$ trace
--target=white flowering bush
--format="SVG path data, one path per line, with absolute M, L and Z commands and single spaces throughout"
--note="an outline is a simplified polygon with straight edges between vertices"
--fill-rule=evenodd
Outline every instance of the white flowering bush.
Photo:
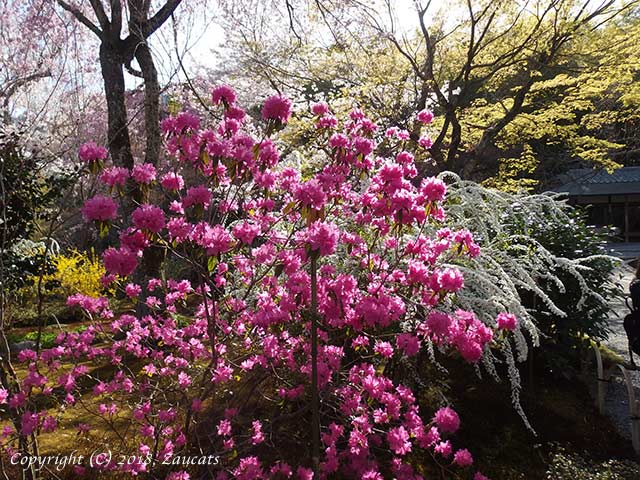
M 513 337 L 512 353 L 506 348 L 508 362 L 527 359 L 528 345 L 557 345 L 567 354 L 586 338 L 605 339 L 608 333 L 607 323 L 610 313 L 609 298 L 623 294 L 612 280 L 612 273 L 619 263 L 619 259 L 605 254 L 602 236 L 595 233 L 584 221 L 579 212 L 552 193 L 533 195 L 504 193 L 461 179 L 453 173 L 443 173 L 440 177 L 448 182 L 448 220 L 454 225 L 462 225 L 474 231 L 482 254 L 459 265 L 465 276 L 465 288 L 458 293 L 457 300 L 462 308 L 469 308 L 488 318 L 496 312 L 506 309 L 516 314 L 520 320 L 521 328 Z M 531 341 L 526 342 L 525 333 Z

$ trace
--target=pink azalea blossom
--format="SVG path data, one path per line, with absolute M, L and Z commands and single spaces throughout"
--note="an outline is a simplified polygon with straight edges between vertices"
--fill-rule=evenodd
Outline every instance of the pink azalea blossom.
M 187 472 L 183 471 L 180 471 L 176 472 L 170 472 L 166 478 L 166 480 L 190 480 L 191 476 Z
M 441 441 L 440 433 L 437 428 L 438 427 L 433 426 L 426 430 L 422 430 L 418 432 L 417 437 L 419 443 L 422 448 L 427 448 L 432 446 L 437 443 Z
M 356 152 L 361 155 L 366 156 L 372 153 L 375 147 L 374 142 L 367 138 L 357 137 L 354 140 L 353 145 Z
M 88 163 L 107 159 L 108 154 L 108 150 L 101 146 L 99 146 L 93 142 L 89 142 L 82 145 L 79 149 L 78 153 L 80 158 L 83 162 Z
M 368 471 L 362 473 L 362 480 L 383 480 L 384 478 L 380 473 L 374 470 L 368 470 Z
M 246 115 L 245 111 L 241 108 L 236 106 L 231 106 L 225 110 L 224 115 L 225 118 L 232 119 L 240 122 L 243 121 Z
M 104 196 L 98 195 L 88 200 L 87 200 L 81 210 L 84 218 L 88 221 L 105 221 L 114 220 L 117 215 L 117 206 L 112 198 Z
M 387 433 L 387 439 L 390 448 L 395 454 L 400 455 L 405 455 L 411 451 L 411 444 L 409 441 L 409 434 L 403 426 L 399 426 L 392 429 Z
M 137 164 L 132 168 L 131 177 L 137 182 L 143 184 L 149 184 L 155 180 L 156 176 L 156 170 L 153 164 L 147 163 Z
M 451 323 L 451 318 L 445 313 L 433 311 L 428 315 L 426 324 L 429 330 L 435 335 L 442 337 L 448 333 L 449 327 Z
M 393 354 L 394 350 L 392 346 L 389 342 L 383 342 L 377 341 L 374 347 L 374 351 L 380 355 L 386 358 L 390 358 Z
M 331 115 L 324 115 L 317 120 L 316 127 L 319 129 L 334 129 L 338 124 L 338 120 L 335 116 Z
M 496 318 L 497 328 L 505 330 L 510 330 L 512 331 L 516 329 L 517 325 L 517 319 L 515 315 L 504 312 L 500 312 Z
M 344 148 L 348 146 L 349 146 L 350 142 L 349 138 L 345 135 L 340 133 L 336 133 L 332 135 L 330 139 L 329 144 L 331 148 Z
M 52 432 L 56 430 L 58 425 L 57 421 L 54 417 L 50 416 L 46 416 L 42 423 L 42 428 L 44 432 Z
M 459 351 L 463 358 L 469 362 L 474 363 L 478 361 L 482 358 L 482 345 L 475 339 L 467 335 L 462 335 L 458 337 L 456 343 Z
M 266 99 L 262 109 L 262 116 L 263 120 L 276 120 L 282 123 L 286 123 L 290 118 L 292 110 L 292 103 L 288 98 L 277 95 L 276 96 L 272 96 Z
M 339 236 L 340 232 L 338 228 L 335 224 L 318 221 L 315 221 L 308 229 L 307 233 L 308 241 L 311 247 L 312 251 L 317 251 L 321 256 L 330 255 L 336 251 Z
M 459 428 L 460 424 L 460 420 L 458 414 L 454 410 L 449 407 L 443 407 L 438 410 L 434 416 L 434 420 L 440 430 L 447 433 L 455 433 Z
M 260 228 L 259 226 L 246 221 L 245 221 L 233 227 L 233 236 L 245 244 L 250 245 L 253 241 L 260 233 Z
M 162 176 L 161 184 L 165 189 L 170 190 L 176 191 L 181 190 L 184 186 L 184 181 L 181 175 L 174 172 L 169 172 Z
M 170 240 L 178 243 L 182 242 L 188 238 L 193 226 L 182 217 L 175 217 L 170 219 L 167 223 L 167 228 Z
M 122 276 L 128 276 L 137 268 L 138 262 L 136 255 L 127 249 L 116 249 L 112 247 L 104 251 L 103 260 L 106 270 L 114 274 Z
M 192 230 L 189 236 L 190 239 L 195 243 L 206 249 L 207 255 L 212 256 L 227 252 L 231 247 L 232 238 L 228 231 L 219 225 L 212 226 L 205 222 L 199 222 Z
M 220 420 L 220 422 L 218 425 L 218 435 L 223 436 L 227 436 L 231 435 L 231 423 L 229 420 L 225 419 L 224 420 Z
M 312 113 L 315 115 L 323 115 L 329 112 L 329 107 L 327 103 L 325 102 L 320 102 L 312 104 L 311 109 Z
M 446 458 L 447 457 L 451 456 L 453 448 L 452 447 L 451 443 L 448 439 L 447 441 L 441 442 L 436 445 L 434 449 L 435 452 L 441 455 Z
M 434 177 L 430 177 L 423 180 L 420 186 L 421 192 L 427 200 L 432 201 L 440 201 L 444 199 L 447 190 L 446 185 L 443 181 L 438 179 Z
M 419 339 L 415 336 L 408 333 L 402 333 L 396 337 L 396 343 L 397 347 L 404 351 L 407 356 L 412 356 L 418 353 L 420 349 L 420 343 Z
M 427 109 L 424 109 L 419 112 L 418 113 L 416 117 L 418 121 L 424 124 L 429 124 L 433 121 L 434 117 L 434 116 L 433 112 Z
M 118 186 L 124 186 L 126 182 L 129 177 L 129 173 L 128 169 L 121 167 L 111 167 L 103 171 L 100 176 L 100 180 L 105 184 L 112 188 Z
M 119 237 L 120 238 L 121 246 L 133 252 L 139 252 L 146 248 L 149 244 L 149 241 L 146 235 L 142 232 L 131 226 L 130 228 L 122 232 Z
M 200 124 L 200 120 L 198 116 L 190 112 L 180 112 L 175 119 L 176 123 L 176 128 L 181 132 L 189 131 L 194 132 L 198 130 Z
M 316 210 L 321 210 L 327 200 L 327 197 L 321 185 L 317 179 L 313 179 L 299 185 L 294 192 L 294 199 L 299 202 L 303 206 L 312 208 Z
M 418 143 L 421 146 L 426 149 L 428 149 L 432 147 L 433 146 L 433 142 L 431 138 L 423 136 L 419 138 Z
M 437 283 L 440 288 L 452 292 L 456 292 L 460 290 L 464 285 L 464 280 L 462 274 L 459 270 L 451 268 L 447 268 L 442 271 L 438 273 L 437 279 Z
M 206 208 L 210 203 L 212 199 L 212 194 L 209 188 L 203 185 L 192 187 L 187 190 L 187 193 L 182 202 L 182 206 L 185 208 L 188 208 L 194 205 L 201 205 Z
M 280 155 L 276 146 L 274 142 L 269 139 L 265 139 L 260 145 L 260 150 L 259 157 L 262 168 L 272 168 L 276 166 L 279 160 Z
M 263 442 L 265 438 L 263 433 L 262 430 L 262 425 L 260 421 L 257 420 L 252 422 L 252 429 L 253 433 L 251 439 L 253 445 L 256 445 Z
M 455 464 L 462 467 L 466 467 L 473 464 L 473 458 L 470 452 L 466 449 L 460 449 L 455 452 L 453 462 Z
M 163 211 L 158 207 L 148 204 L 144 204 L 139 207 L 133 212 L 131 217 L 133 223 L 137 228 L 154 233 L 160 232 L 165 227 L 165 220 Z
M 296 470 L 296 475 L 298 480 L 313 480 L 313 470 L 309 468 L 306 468 L 301 466 Z
M 214 105 L 220 104 L 221 102 L 225 104 L 225 106 L 229 106 L 235 103 L 236 99 L 236 93 L 230 86 L 226 85 L 222 85 L 215 87 L 212 91 L 211 98 Z
M 38 424 L 38 417 L 37 413 L 33 413 L 29 411 L 22 414 L 21 425 L 21 433 L 24 435 L 31 435 L 35 430 Z
M 133 283 L 130 283 L 126 285 L 125 290 L 126 295 L 132 298 L 138 297 L 140 294 L 142 289 L 141 286 Z
M 78 306 L 90 313 L 97 313 L 108 308 L 109 304 L 107 299 L 103 297 L 97 298 L 91 297 L 78 293 L 68 296 L 66 303 L 69 306 Z

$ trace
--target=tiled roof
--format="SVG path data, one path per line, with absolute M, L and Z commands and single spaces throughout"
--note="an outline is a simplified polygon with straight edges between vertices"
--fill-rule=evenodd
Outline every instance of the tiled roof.
M 571 195 L 597 195 L 620 194 L 640 193 L 640 167 L 635 166 L 633 167 L 624 167 L 616 170 L 610 173 L 603 169 L 598 170 L 590 169 L 578 169 L 570 170 L 562 176 L 563 185 L 554 189 L 557 192 L 565 192 Z

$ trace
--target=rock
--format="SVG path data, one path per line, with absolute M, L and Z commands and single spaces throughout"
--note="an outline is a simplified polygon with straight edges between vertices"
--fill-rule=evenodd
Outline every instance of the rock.
M 36 346 L 36 342 L 34 341 L 29 340 L 25 340 L 20 342 L 10 344 L 10 351 L 13 353 L 18 353 L 25 350 L 35 350 Z

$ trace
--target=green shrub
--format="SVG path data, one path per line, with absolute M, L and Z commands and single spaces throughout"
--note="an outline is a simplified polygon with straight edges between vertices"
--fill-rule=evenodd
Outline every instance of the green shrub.
M 59 328 L 55 330 L 46 330 L 42 332 L 41 339 L 41 347 L 45 349 L 52 348 L 57 346 L 56 339 L 60 332 Z M 18 343 L 24 341 L 37 341 L 38 333 L 37 331 L 30 331 L 30 332 L 18 334 L 11 334 L 7 336 L 10 343 Z M 86 330 L 87 326 L 81 326 L 67 331 L 71 332 L 80 333 Z

